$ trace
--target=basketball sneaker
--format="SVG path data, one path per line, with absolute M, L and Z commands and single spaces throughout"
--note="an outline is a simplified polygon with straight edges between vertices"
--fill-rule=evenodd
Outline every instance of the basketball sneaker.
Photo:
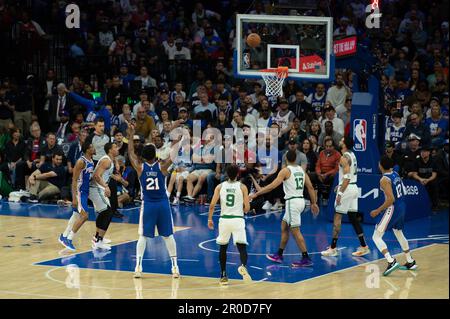
M 274 205 L 269 209 L 272 211 L 278 211 L 282 209 L 282 206 L 280 202 L 278 201 L 276 201 Z
M 282 263 L 283 261 L 283 256 L 280 255 L 276 253 L 277 254 L 268 254 L 267 253 L 266 258 L 274 262 L 278 263 Z
M 267 210 L 265 211 L 270 210 L 271 210 L 272 206 L 272 205 L 269 201 L 265 201 L 264 205 L 262 206 L 262 210 Z
M 179 205 L 179 198 L 178 197 L 174 197 L 173 202 L 172 200 L 172 205 Z
M 225 276 L 221 276 L 220 281 L 219 279 L 219 284 L 223 286 L 229 285 L 228 284 L 228 278 L 225 274 Z
M 313 264 L 312 260 L 308 257 L 305 257 L 300 260 L 301 261 L 293 262 L 291 265 L 291 267 L 296 268 L 304 267 L 308 267 L 313 266 Z
M 60 234 L 59 239 L 58 237 L 58 242 L 64 246 L 65 246 L 64 242 L 66 239 L 67 238 L 62 235 L 64 234 Z
M 92 245 L 92 248 L 95 250 L 96 249 L 111 250 L 111 246 L 103 242 L 103 240 L 96 242 L 94 241 Z
M 395 258 L 394 261 L 390 263 L 388 263 L 388 265 L 386 269 L 383 273 L 383 276 L 387 276 L 394 271 L 400 267 L 400 266 L 396 260 Z
M 188 196 L 184 196 L 182 199 L 187 202 L 194 202 L 195 200 L 195 198 L 191 196 L 187 195 Z
M 171 269 L 173 279 L 174 278 L 179 278 L 180 276 L 180 274 L 178 266 L 173 266 Z
M 361 246 L 356 249 L 358 250 L 354 252 L 353 251 L 352 256 L 359 257 L 366 255 L 370 253 L 370 250 L 368 246 L 363 247 Z
M 327 250 L 323 251 L 321 251 L 321 255 L 324 256 L 329 256 L 334 257 L 338 256 L 338 252 L 336 248 L 334 248 L 328 247 Z
M 111 239 L 107 238 L 103 238 L 103 243 L 106 244 L 110 244 L 112 242 Z M 93 236 L 92 241 L 92 243 L 95 243 L 96 239 L 94 234 Z
M 400 267 L 401 270 L 416 270 L 418 267 L 415 260 L 412 261 L 414 262 L 408 263 L 410 262 L 406 262 L 403 266 Z
M 139 265 L 141 266 L 136 265 L 134 273 L 133 278 L 141 278 L 142 276 L 142 265 Z
M 241 276 L 242 276 L 244 281 L 249 282 L 253 281 L 249 273 L 248 272 L 247 268 L 243 265 L 242 265 L 238 267 L 238 271 Z
M 63 243 L 66 248 L 70 250 L 75 251 L 76 249 L 73 244 L 72 241 L 72 240 L 66 238 Z

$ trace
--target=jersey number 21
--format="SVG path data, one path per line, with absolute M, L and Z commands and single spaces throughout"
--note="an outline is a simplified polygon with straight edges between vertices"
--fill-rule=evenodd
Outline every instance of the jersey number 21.
M 159 190 L 159 187 L 158 178 L 147 178 L 146 181 L 147 187 L 146 185 L 146 190 Z

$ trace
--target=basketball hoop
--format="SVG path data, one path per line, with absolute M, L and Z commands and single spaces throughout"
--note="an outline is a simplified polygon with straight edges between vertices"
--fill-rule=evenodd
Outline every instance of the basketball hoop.
M 284 81 L 288 75 L 289 71 L 288 72 L 288 67 L 281 66 L 273 69 L 269 69 L 259 70 L 264 73 L 262 73 L 262 77 L 266 84 L 266 96 L 278 96 L 283 97 L 283 85 Z

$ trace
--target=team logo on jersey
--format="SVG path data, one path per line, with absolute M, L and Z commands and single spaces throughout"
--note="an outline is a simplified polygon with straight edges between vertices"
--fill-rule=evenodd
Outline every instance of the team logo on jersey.
M 367 132 L 367 124 L 366 120 L 362 119 L 355 119 L 353 123 L 354 148 L 353 146 L 354 151 L 364 151 L 366 150 L 367 142 L 366 136 Z

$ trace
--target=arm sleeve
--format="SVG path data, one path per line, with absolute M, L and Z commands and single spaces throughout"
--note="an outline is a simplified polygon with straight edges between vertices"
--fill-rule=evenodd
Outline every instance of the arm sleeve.
M 83 97 L 75 93 L 71 92 L 70 91 L 69 96 L 75 100 L 75 102 L 84 106 L 87 108 L 87 113 L 88 113 L 94 110 L 95 102 L 86 98 Z

